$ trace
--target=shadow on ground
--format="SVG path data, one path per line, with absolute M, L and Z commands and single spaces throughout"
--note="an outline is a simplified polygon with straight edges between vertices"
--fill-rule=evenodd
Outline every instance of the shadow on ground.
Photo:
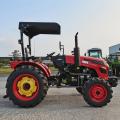
M 57 108 L 62 110 L 63 109 L 74 109 L 82 107 L 88 106 L 84 101 L 82 96 L 78 94 L 73 94 L 69 95 L 47 95 L 41 103 L 35 107 L 33 108 L 38 108 L 42 109 L 41 108 L 45 110 L 45 109 L 48 110 L 53 110 L 57 109 Z M 12 103 L 12 101 L 11 101 L 7 98 L 8 99 L 4 99 L 3 96 L 0 96 L 0 108 L 11 108 L 9 109 L 14 108 L 21 108 L 17 106 Z

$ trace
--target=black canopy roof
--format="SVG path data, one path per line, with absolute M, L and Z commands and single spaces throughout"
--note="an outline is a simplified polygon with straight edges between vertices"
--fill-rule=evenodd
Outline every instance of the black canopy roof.
M 60 25 L 57 23 L 43 22 L 20 22 L 19 25 L 19 29 L 26 35 L 31 38 L 39 34 L 60 34 Z

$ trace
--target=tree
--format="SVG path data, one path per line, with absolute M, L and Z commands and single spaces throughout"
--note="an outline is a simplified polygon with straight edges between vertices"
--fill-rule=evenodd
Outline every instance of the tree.
M 19 59 L 21 56 L 21 52 L 20 54 L 19 50 L 14 50 L 11 54 L 10 56 L 12 56 L 14 60 Z

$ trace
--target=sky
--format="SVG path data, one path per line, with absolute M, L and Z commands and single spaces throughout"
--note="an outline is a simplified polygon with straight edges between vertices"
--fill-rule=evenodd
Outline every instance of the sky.
M 104 56 L 108 55 L 110 46 L 120 43 L 120 0 L 1 0 L 0 3 L 0 57 L 5 56 L 9 56 L 13 50 L 18 49 L 16 50 L 20 50 L 20 45 L 18 45 L 19 33 L 18 25 L 20 21 L 31 22 L 56 22 L 60 24 L 61 26 L 61 35 L 40 35 L 33 38 L 32 43 L 32 55 L 39 56 L 47 56 L 45 55 L 54 51 L 57 53 L 55 54 L 59 53 L 59 49 L 58 44 L 60 40 L 65 47 L 65 54 L 70 54 L 74 47 L 74 36 L 76 32 L 79 32 L 79 42 L 80 52 L 82 56 L 88 49 L 95 47 L 101 48 L 103 50 L 103 54 Z M 27 44 L 27 39 L 25 36 L 25 44 Z

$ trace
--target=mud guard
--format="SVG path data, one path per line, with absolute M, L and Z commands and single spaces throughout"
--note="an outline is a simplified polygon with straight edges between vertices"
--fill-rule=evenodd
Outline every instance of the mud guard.
M 47 78 L 49 77 L 51 73 L 48 67 L 42 63 L 37 62 L 23 61 L 11 61 L 10 64 L 11 68 L 16 69 L 18 67 L 25 65 L 30 65 L 39 69 L 44 73 Z

